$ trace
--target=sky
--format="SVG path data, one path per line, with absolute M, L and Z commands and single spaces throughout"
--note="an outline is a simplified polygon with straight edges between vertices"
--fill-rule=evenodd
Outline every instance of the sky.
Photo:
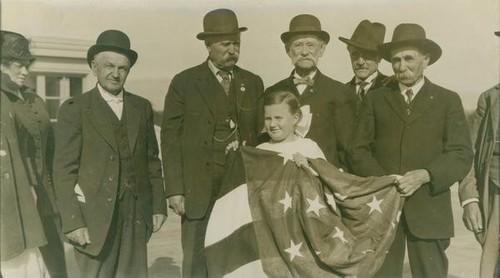
M 230 8 L 236 12 L 240 26 L 249 27 L 241 36 L 241 49 L 239 65 L 261 76 L 268 87 L 289 75 L 293 68 L 280 39 L 281 33 L 287 31 L 291 18 L 302 13 L 314 14 L 321 21 L 322 29 L 330 34 L 331 39 L 318 66 L 324 74 L 346 83 L 353 75 L 345 44 L 338 40 L 339 35 L 349 38 L 360 21 L 366 19 L 383 23 L 387 29 L 385 41 L 390 41 L 395 27 L 401 23 L 417 23 L 424 27 L 427 37 L 441 46 L 444 55 L 424 73 L 432 82 L 460 93 L 466 110 L 474 109 L 480 93 L 497 84 L 500 78 L 500 38 L 493 34 L 500 29 L 499 0 L 442 0 L 438 1 L 424 0 L 288 0 L 261 1 L 251 0 L 242 1 L 198 0 L 185 1 L 177 0 L 109 0 L 105 1 L 91 0 L 2 0 L 0 26 L 4 30 L 17 31 L 28 37 L 68 38 L 85 40 L 92 44 L 101 32 L 108 29 L 118 29 L 127 33 L 132 40 L 132 48 L 139 53 L 139 59 L 129 76 L 127 86 L 152 100 L 155 110 L 160 109 L 170 81 L 180 71 L 199 64 L 208 56 L 203 42 L 196 39 L 196 34 L 203 31 L 202 22 L 204 14 L 216 8 Z M 382 60 L 380 70 L 386 74 L 393 74 L 390 64 Z

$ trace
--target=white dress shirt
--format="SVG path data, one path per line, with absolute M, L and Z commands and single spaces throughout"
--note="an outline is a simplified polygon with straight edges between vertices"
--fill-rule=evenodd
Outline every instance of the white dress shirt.
M 97 84 L 98 89 L 101 95 L 106 102 L 115 114 L 119 120 L 121 120 L 123 109 L 123 90 L 118 94 L 116 95 L 112 94 L 107 91 L 99 84 Z

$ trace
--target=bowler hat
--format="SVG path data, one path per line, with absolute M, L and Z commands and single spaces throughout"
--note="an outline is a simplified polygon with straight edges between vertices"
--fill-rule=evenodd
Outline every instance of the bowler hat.
M 352 35 L 350 39 L 339 37 L 339 40 L 353 47 L 365 50 L 372 51 L 378 51 L 378 46 L 383 44 L 385 35 L 385 27 L 383 24 L 376 22 L 371 22 L 368 20 L 362 20 L 359 24 Z
M 138 56 L 137 52 L 136 52 L 130 48 L 130 40 L 128 36 L 123 32 L 118 30 L 106 30 L 99 35 L 96 41 L 96 44 L 90 47 L 87 53 L 87 61 L 90 66 L 93 59 L 95 55 L 101 52 L 106 51 L 110 51 L 119 53 L 124 55 L 128 57 L 131 66 L 133 66 L 137 60 Z
M 1 48 L 1 59 L 12 59 L 32 61 L 36 59 L 31 55 L 29 49 L 29 41 L 22 35 L 18 33 L 7 31 L 2 30 L 0 34 Z
M 391 42 L 383 44 L 379 46 L 379 51 L 383 59 L 384 59 L 390 62 L 392 57 L 391 56 L 391 50 L 397 47 L 404 46 L 412 46 L 417 48 L 430 55 L 430 59 L 429 64 L 430 65 L 437 61 L 440 57 L 442 53 L 440 46 L 432 40 L 426 38 L 426 34 L 424 29 L 420 25 L 411 23 L 404 23 L 397 26 L 394 31 Z
M 294 35 L 306 34 L 310 34 L 318 36 L 322 40 L 326 43 L 328 43 L 330 39 L 329 34 L 321 29 L 321 24 L 318 18 L 312 15 L 308 14 L 302 14 L 294 17 L 290 22 L 289 27 L 289 31 L 282 33 L 281 38 L 282 42 L 286 44 Z
M 203 27 L 204 31 L 200 33 L 195 36 L 200 40 L 204 40 L 208 37 L 212 37 L 217 36 L 233 34 L 238 34 L 247 30 L 247 27 L 239 27 L 236 15 L 232 10 L 226 9 L 217 9 L 207 13 L 203 20 Z

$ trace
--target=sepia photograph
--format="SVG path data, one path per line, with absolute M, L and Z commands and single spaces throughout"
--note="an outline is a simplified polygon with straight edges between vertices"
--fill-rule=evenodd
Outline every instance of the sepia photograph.
M 0 184 L 0 277 L 445 277 L 500 277 L 500 134 L 500 2 L 493 0 L 334 0 L 191 0 L 0 0 L 1 61 Z

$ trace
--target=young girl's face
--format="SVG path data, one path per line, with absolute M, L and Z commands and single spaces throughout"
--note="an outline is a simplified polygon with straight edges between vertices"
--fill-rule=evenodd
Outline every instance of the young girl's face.
M 292 114 L 288 105 L 284 103 L 279 104 L 267 105 L 264 108 L 264 121 L 265 127 L 267 132 L 271 138 L 271 142 L 275 143 L 278 142 L 283 142 L 292 141 L 294 138 L 294 133 L 296 125 L 298 122 L 300 117 L 298 113 Z

